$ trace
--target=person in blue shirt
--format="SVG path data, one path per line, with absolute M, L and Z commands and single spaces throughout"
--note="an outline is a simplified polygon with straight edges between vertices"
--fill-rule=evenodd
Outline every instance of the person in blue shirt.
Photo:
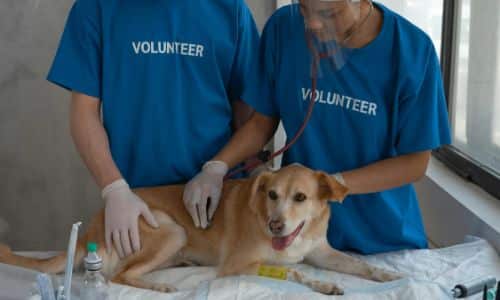
M 243 0 L 148 1 L 128 0 L 77 0 L 71 9 L 61 41 L 51 69 L 48 75 L 48 80 L 72 92 L 71 113 L 71 131 L 76 147 L 100 188 L 105 202 L 105 224 L 106 246 L 109 252 L 113 244 L 122 258 L 140 249 L 140 239 L 138 231 L 138 218 L 141 214 L 151 226 L 157 226 L 157 222 L 142 200 L 132 192 L 130 188 L 182 183 L 193 177 L 204 163 L 219 151 L 229 140 L 232 134 L 233 115 L 246 115 L 250 108 L 241 102 L 249 88 L 248 77 L 258 56 L 259 35 L 251 12 Z M 220 164 L 208 164 L 204 170 L 222 171 Z
M 244 99 L 256 110 L 251 118 L 234 136 L 225 148 L 211 159 L 231 167 L 258 152 L 273 135 L 280 119 L 290 140 L 302 125 L 312 96 L 316 106 L 302 136 L 284 155 L 283 164 L 299 163 L 310 168 L 327 172 L 350 189 L 344 204 L 332 203 L 327 239 L 334 248 L 368 254 L 404 249 L 427 248 L 426 236 L 420 213 L 416 194 L 412 183 L 424 176 L 432 150 L 450 142 L 448 118 L 438 58 L 431 39 L 413 24 L 381 4 L 365 0 L 301 0 L 297 3 L 281 8 L 268 21 L 261 38 L 258 80 L 259 85 L 254 94 Z M 331 68 L 338 61 L 320 60 L 316 92 L 311 91 L 311 51 L 304 33 L 307 29 L 320 43 L 332 40 L 345 42 L 344 61 Z M 203 171 L 187 185 L 197 185 L 200 177 L 205 176 Z M 331 19 L 337 25 L 335 34 L 329 31 Z M 359 18 L 351 18 L 349 13 L 357 9 Z

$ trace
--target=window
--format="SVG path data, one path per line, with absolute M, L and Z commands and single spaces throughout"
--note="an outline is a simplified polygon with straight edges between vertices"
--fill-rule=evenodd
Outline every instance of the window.
M 483 0 L 479 1 L 467 0 L 445 0 L 446 16 L 444 20 L 445 32 L 443 47 L 443 55 L 449 56 L 444 61 L 443 68 L 449 103 L 450 119 L 453 138 L 453 146 L 437 151 L 437 156 L 458 173 L 476 183 L 500 199 L 500 19 L 500 0 Z
M 441 49 L 442 22 L 443 18 L 443 0 L 380 0 L 378 1 L 390 9 L 396 12 L 410 21 L 428 34 L 432 39 L 437 52 L 440 53 Z
M 499 12 L 500 8 L 498 0 L 486 0 L 478 1 L 464 0 L 459 2 L 457 23 L 455 59 L 452 72 L 451 93 L 452 122 L 454 141 L 454 145 L 462 151 L 475 158 L 481 163 L 490 167 L 500 174 L 500 34 L 500 16 Z

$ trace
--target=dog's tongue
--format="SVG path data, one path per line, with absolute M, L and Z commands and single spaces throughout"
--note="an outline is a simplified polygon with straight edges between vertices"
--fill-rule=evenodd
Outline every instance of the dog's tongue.
M 273 237 L 272 240 L 272 246 L 274 250 L 281 251 L 288 247 L 290 245 L 294 238 L 290 234 L 289 236 L 283 237 Z
M 300 231 L 303 225 L 303 223 L 301 223 L 290 235 L 282 237 L 273 237 L 272 240 L 272 246 L 274 250 L 281 251 L 288 247 L 294 240 Z

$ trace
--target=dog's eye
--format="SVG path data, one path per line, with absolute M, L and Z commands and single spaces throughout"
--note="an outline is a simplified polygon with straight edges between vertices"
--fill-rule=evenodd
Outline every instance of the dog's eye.
M 308 197 L 304 194 L 302 193 L 298 193 L 294 196 L 294 200 L 297 202 L 302 202 L 306 200 L 307 198 Z
M 278 196 L 276 192 L 274 191 L 269 191 L 268 195 L 271 200 L 277 200 L 278 198 Z

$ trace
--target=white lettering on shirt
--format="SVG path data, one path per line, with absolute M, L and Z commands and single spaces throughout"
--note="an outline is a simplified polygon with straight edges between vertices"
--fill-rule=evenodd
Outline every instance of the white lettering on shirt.
M 317 90 L 314 93 L 314 101 L 323 104 L 328 105 L 332 105 L 344 108 L 344 109 L 354 111 L 363 114 L 371 116 L 377 116 L 377 103 L 365 100 L 358 99 L 333 92 Z M 313 96 L 310 88 L 302 88 L 301 93 L 304 101 L 310 101 Z
M 173 41 L 132 41 L 132 45 L 133 51 L 136 55 L 142 54 L 157 55 L 176 55 L 196 57 L 204 57 L 204 45 L 198 44 L 188 43 Z

